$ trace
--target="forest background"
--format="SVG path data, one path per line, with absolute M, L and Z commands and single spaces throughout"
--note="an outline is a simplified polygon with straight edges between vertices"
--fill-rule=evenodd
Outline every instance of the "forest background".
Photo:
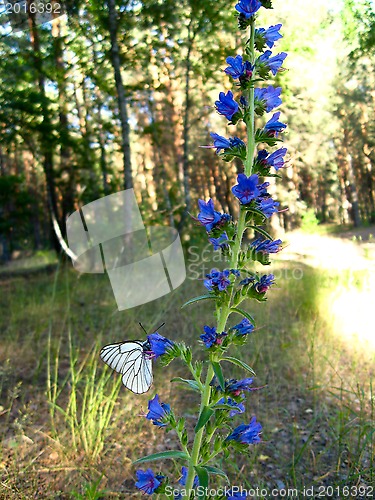
M 217 208 L 233 213 L 234 206 L 230 191 L 239 165 L 222 163 L 211 151 L 198 147 L 212 143 L 209 133 L 231 134 L 231 127 L 224 127 L 212 106 L 224 79 L 225 58 L 235 52 L 240 42 L 240 34 L 235 35 L 235 20 L 225 1 L 178 2 L 157 1 L 66 2 L 66 14 L 40 27 L 30 14 L 28 30 L 1 36 L 0 91 L 0 224 L 2 261 L 9 260 L 13 251 L 36 250 L 53 246 L 54 233 L 50 221 L 56 219 L 64 235 L 66 217 L 77 208 L 99 197 L 132 186 L 149 220 L 172 224 L 183 230 L 191 224 L 187 212 L 194 212 L 197 198 L 214 198 Z M 279 44 L 279 49 L 290 53 L 286 70 L 278 75 L 278 84 L 282 87 L 288 132 L 284 139 L 291 159 L 276 190 L 278 197 L 289 209 L 273 217 L 275 228 L 292 229 L 300 225 L 302 215 L 324 222 L 367 224 L 375 222 L 374 125 L 375 79 L 373 69 L 375 45 L 373 3 L 361 0 L 301 2 L 276 0 L 277 17 L 283 24 L 284 37 Z M 261 20 L 270 25 L 277 22 L 273 11 L 265 11 Z

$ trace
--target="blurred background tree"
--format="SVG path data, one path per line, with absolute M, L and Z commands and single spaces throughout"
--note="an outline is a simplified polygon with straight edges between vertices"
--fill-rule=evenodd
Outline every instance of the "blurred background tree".
M 214 198 L 219 210 L 233 211 L 230 188 L 240 165 L 219 163 L 213 151 L 198 148 L 211 142 L 210 131 L 229 136 L 232 127 L 224 129 L 212 106 L 222 86 L 222 74 L 217 73 L 217 66 L 225 67 L 225 59 L 237 51 L 232 34 L 237 22 L 223 0 L 184 0 L 177 4 L 168 0 L 108 0 L 104 2 L 81 0 L 66 3 L 66 14 L 38 27 L 31 14 L 28 20 L 29 29 L 13 34 L 2 21 L 0 69 L 2 84 L 0 91 L 0 201 L 2 260 L 9 259 L 13 250 L 59 247 L 55 229 L 57 223 L 64 235 L 66 216 L 84 204 L 124 188 L 133 186 L 147 220 L 173 224 L 188 236 L 191 232 L 188 211 L 193 213 L 197 198 Z M 278 50 L 290 53 L 280 77 L 289 132 L 284 138 L 291 157 L 278 193 L 290 208 L 273 219 L 274 229 L 293 229 L 301 224 L 301 216 L 308 211 L 320 222 L 366 224 L 375 222 L 374 125 L 375 80 L 373 71 L 375 56 L 375 10 L 371 0 L 318 1 L 306 4 L 303 0 L 275 0 L 274 6 L 288 36 L 280 41 Z M 273 11 L 262 12 L 262 22 L 272 26 L 276 21 Z

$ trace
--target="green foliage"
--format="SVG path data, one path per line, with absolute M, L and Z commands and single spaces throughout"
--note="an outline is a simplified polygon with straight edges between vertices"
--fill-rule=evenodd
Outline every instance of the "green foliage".
M 31 221 L 35 207 L 31 193 L 25 184 L 24 176 L 10 175 L 0 176 L 0 233 L 4 236 L 10 247 L 9 252 L 16 248 L 28 248 L 28 241 L 32 235 L 32 228 Z
M 307 209 L 300 219 L 302 219 L 301 228 L 304 231 L 308 233 L 315 233 L 317 228 L 319 224 L 319 220 L 317 218 L 313 209 Z
M 92 482 L 87 482 L 83 487 L 83 492 L 81 493 L 74 491 L 71 492 L 72 497 L 78 500 L 98 500 L 106 498 L 107 491 L 99 488 L 102 477 L 97 480 Z

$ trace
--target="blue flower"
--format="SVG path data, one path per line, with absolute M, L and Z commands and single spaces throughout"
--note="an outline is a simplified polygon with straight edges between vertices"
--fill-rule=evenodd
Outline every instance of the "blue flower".
M 273 253 L 277 253 L 281 250 L 280 246 L 281 248 L 282 241 L 279 239 L 271 241 L 270 239 L 262 240 L 260 237 L 252 242 L 250 246 L 257 252 L 259 252 L 265 254 Z
M 224 331 L 220 334 L 218 334 L 215 327 L 210 328 L 206 325 L 204 328 L 205 334 L 200 335 L 201 340 L 202 340 L 207 348 L 211 347 L 215 344 L 220 345 L 222 342 L 222 337 L 226 336 L 227 335 Z
M 219 291 L 224 291 L 230 285 L 230 281 L 228 278 L 231 272 L 227 269 L 221 272 L 217 269 L 213 269 L 210 274 L 206 275 L 207 280 L 204 280 L 204 286 L 211 292 L 216 286 Z
M 263 275 L 258 282 L 254 283 L 254 289 L 259 293 L 263 293 L 267 292 L 270 287 L 275 283 L 275 277 L 272 273 L 268 275 Z
M 233 93 L 230 91 L 228 91 L 227 94 L 220 92 L 219 96 L 219 100 L 215 101 L 216 108 L 219 114 L 224 115 L 230 121 L 234 115 L 238 112 L 239 108 L 238 104 L 233 98 Z
M 275 88 L 272 86 L 265 88 L 256 88 L 254 94 L 255 100 L 260 102 L 264 106 L 266 111 L 269 112 L 282 104 L 282 100 L 280 99 L 281 91 L 282 91 L 281 87 Z
M 262 427 L 260 423 L 256 421 L 256 417 L 252 417 L 251 421 L 250 421 L 249 425 L 242 424 L 235 429 L 225 440 L 233 440 L 238 442 L 242 444 L 253 444 L 261 442 L 260 434 L 262 430 Z
M 205 334 L 200 335 L 200 337 L 205 344 L 206 347 L 209 348 L 216 342 L 217 336 L 216 328 L 215 327 L 211 328 L 207 326 L 204 326 L 204 328 Z
M 149 495 L 153 494 L 158 487 L 159 487 L 164 476 L 160 475 L 155 475 L 151 469 L 147 469 L 146 471 L 140 470 L 136 471 L 136 476 L 138 480 L 135 484 L 136 487 L 145 493 Z
M 188 473 L 188 468 L 184 466 L 181 469 L 181 471 L 182 477 L 180 478 L 179 483 L 180 484 L 183 486 L 187 485 L 186 484 L 187 477 Z M 193 487 L 197 487 L 199 485 L 199 481 L 198 476 L 195 476 L 193 484 Z
M 254 15 L 259 9 L 262 5 L 260 1 L 258 0 L 240 0 L 236 6 L 235 5 L 235 9 L 247 19 L 248 19 Z
M 227 222 L 231 217 L 227 214 L 223 214 L 219 212 L 214 210 L 214 203 L 212 199 L 209 199 L 207 203 L 203 200 L 199 199 L 198 201 L 198 205 L 200 209 L 197 219 L 200 223 L 206 227 L 207 232 L 209 232 L 216 226 L 223 223 Z
M 258 59 L 259 62 L 265 65 L 268 69 L 275 76 L 282 65 L 288 54 L 284 52 L 279 53 L 276 56 L 270 57 L 272 54 L 272 52 L 268 50 L 262 54 Z
M 238 55 L 235 57 L 229 56 L 225 61 L 230 65 L 223 71 L 234 79 L 239 79 L 242 81 L 247 81 L 251 79 L 253 73 L 254 67 L 248 60 L 243 61 L 242 55 Z
M 223 71 L 227 74 L 230 75 L 234 79 L 238 79 L 242 76 L 243 72 L 244 74 L 245 66 L 241 55 L 237 55 L 236 57 L 229 56 L 226 60 L 226 62 L 230 65 Z
M 234 137 L 229 139 L 231 148 L 245 146 L 245 144 L 242 140 L 237 137 Z
M 271 218 L 272 214 L 278 212 L 279 202 L 274 201 L 271 197 L 267 199 L 262 199 L 259 203 L 259 208 L 267 218 Z
M 240 103 L 243 108 L 247 108 L 248 106 L 248 102 L 246 98 L 242 95 L 240 98 Z
M 214 144 L 211 146 L 202 146 L 200 147 L 207 148 L 216 148 L 216 153 L 218 153 L 222 150 L 226 151 L 226 150 L 237 147 L 244 146 L 245 146 L 245 144 L 242 140 L 237 137 L 235 137 L 227 139 L 226 138 L 215 133 L 210 133 L 211 136 L 214 140 Z
M 224 249 L 228 248 L 228 237 L 226 232 L 225 232 L 221 234 L 219 238 L 209 238 L 209 242 L 214 246 L 214 250 Z
M 237 332 L 237 335 L 245 335 L 251 333 L 254 329 L 254 325 L 246 318 L 244 318 L 241 322 L 233 327 Z
M 277 136 L 279 132 L 283 131 L 286 127 L 286 124 L 283 123 L 278 121 L 281 113 L 279 112 L 273 114 L 272 118 L 266 123 L 265 128 L 268 132 L 276 136 Z
M 246 277 L 246 278 L 242 280 L 239 284 L 240 285 L 244 286 L 249 284 L 255 281 L 255 278 L 253 277 Z
M 149 412 L 146 416 L 147 419 L 152 420 L 154 425 L 161 427 L 165 427 L 167 424 L 164 419 L 170 414 L 171 410 L 170 405 L 165 403 L 159 403 L 159 397 L 156 393 L 155 397 L 148 402 L 148 408 Z
M 237 269 L 230 269 L 230 273 L 234 275 L 235 277 L 239 278 L 241 274 L 239 270 Z
M 155 359 L 164 354 L 171 348 L 174 346 L 174 342 L 173 342 L 159 334 L 160 333 L 156 332 L 147 336 L 148 339 L 150 343 L 152 353 L 153 353 Z
M 225 391 L 231 393 L 235 396 L 239 396 L 243 391 L 250 391 L 254 390 L 254 389 L 250 387 L 253 383 L 253 379 L 251 378 L 246 378 L 241 380 L 231 379 L 226 383 Z
M 219 135 L 219 134 L 214 133 L 210 133 L 211 137 L 213 138 L 214 142 L 213 146 L 207 146 L 205 147 L 212 148 L 216 148 L 216 152 L 219 153 L 221 149 L 225 150 L 231 147 L 230 141 L 224 137 Z
M 235 196 L 239 199 L 242 204 L 247 204 L 249 203 L 260 195 L 260 192 L 258 188 L 258 179 L 259 181 L 258 175 L 254 174 L 248 177 L 244 174 L 239 174 L 237 178 L 238 184 L 232 187 L 232 191 Z
M 269 154 L 265 149 L 261 149 L 263 150 L 258 151 L 257 157 L 257 161 L 264 166 L 266 166 L 268 165 L 267 158 Z
M 264 39 L 265 43 L 267 44 L 269 48 L 273 47 L 275 42 L 281 38 L 282 38 L 282 36 L 279 32 L 282 26 L 282 24 L 276 24 L 278 25 L 271 26 L 267 29 L 262 28 L 256 29 L 256 34 L 260 34 Z
M 277 171 L 284 166 L 285 160 L 284 162 L 284 157 L 287 152 L 287 148 L 281 148 L 270 154 L 266 160 L 267 164 L 274 167 L 276 171 Z
M 244 413 L 245 412 L 245 408 L 244 404 L 240 402 L 236 402 L 236 401 L 230 398 L 221 398 L 217 403 L 218 405 L 223 404 L 230 405 L 233 409 L 229 411 L 229 416 L 232 417 L 238 414 Z

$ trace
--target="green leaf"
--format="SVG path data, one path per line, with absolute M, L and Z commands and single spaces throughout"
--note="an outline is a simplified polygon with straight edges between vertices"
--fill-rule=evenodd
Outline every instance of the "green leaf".
M 249 225 L 246 227 L 253 229 L 258 232 L 260 233 L 268 239 L 273 240 L 272 236 L 266 231 L 260 227 L 258 226 Z
M 208 294 L 197 297 L 196 297 L 188 301 L 181 306 L 181 309 L 187 306 L 200 301 L 204 300 L 215 299 L 216 297 L 216 296 L 211 294 Z
M 214 372 L 218 380 L 220 386 L 223 391 L 224 391 L 225 387 L 225 381 L 224 377 L 220 363 L 211 361 L 211 363 L 213 367 Z
M 227 361 L 240 367 L 249 372 L 253 375 L 256 376 L 256 375 L 253 369 L 248 365 L 244 362 L 233 357 L 226 357 L 221 359 L 223 360 L 221 361 Z
M 203 487 L 199 489 L 197 498 L 205 499 L 206 498 L 206 494 L 205 493 L 208 488 L 209 482 L 209 475 L 207 469 L 203 467 L 199 466 L 194 466 L 195 470 L 198 476 L 199 482 L 199 486 Z
M 143 457 L 133 462 L 133 464 L 136 464 L 148 462 L 163 459 L 183 459 L 188 461 L 189 457 L 185 452 L 172 450 L 168 450 L 166 451 L 157 453 L 149 455 L 145 457 Z
M 230 404 L 226 404 L 222 403 L 224 404 L 215 404 L 213 407 L 214 410 L 233 410 L 233 406 L 229 405 Z
M 225 473 L 225 472 L 220 469 L 216 467 L 210 466 L 202 466 L 202 468 L 205 468 L 209 474 L 211 474 L 218 475 L 226 479 L 229 485 L 230 483 L 228 476 Z
M 266 220 L 267 218 L 262 211 L 253 207 L 245 207 L 248 212 L 251 213 L 255 214 L 262 218 L 262 220 Z M 251 226 L 246 226 L 249 227 L 253 227 Z
M 230 309 L 231 312 L 234 312 L 241 315 L 249 320 L 252 324 L 256 325 L 254 318 L 246 311 L 240 308 L 235 307 Z
M 198 421 L 195 428 L 195 433 L 197 433 L 201 428 L 205 426 L 205 425 L 208 421 L 214 412 L 212 409 L 206 406 L 204 406 L 204 407 L 201 413 L 200 413 Z
M 198 383 L 194 380 L 184 379 L 180 377 L 176 377 L 172 379 L 171 378 L 171 382 L 180 382 L 188 385 L 192 390 L 196 391 L 201 392 Z

